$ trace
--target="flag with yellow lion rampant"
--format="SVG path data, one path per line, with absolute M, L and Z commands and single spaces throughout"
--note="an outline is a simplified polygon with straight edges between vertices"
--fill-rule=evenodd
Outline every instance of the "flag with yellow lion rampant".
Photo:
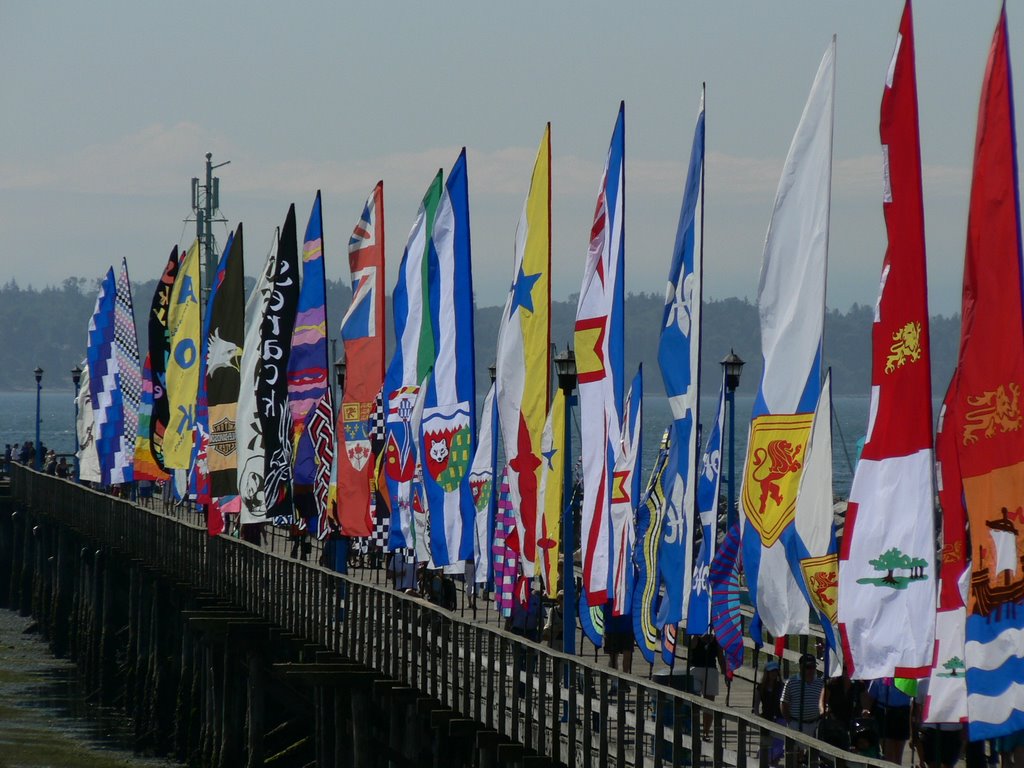
M 809 596 L 799 560 L 815 555 L 801 541 L 796 525 L 799 491 L 807 460 L 814 416 L 821 390 L 821 362 L 828 232 L 835 41 L 824 54 L 786 160 L 765 244 L 758 296 L 764 369 L 754 408 L 740 498 L 743 513 L 742 556 L 749 590 L 759 624 L 775 635 L 807 633 L 809 626 Z M 754 642 L 762 642 L 755 629 Z

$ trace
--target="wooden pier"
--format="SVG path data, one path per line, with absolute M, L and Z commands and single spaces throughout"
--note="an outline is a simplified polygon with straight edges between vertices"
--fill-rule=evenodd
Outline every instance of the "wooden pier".
M 357 767 L 466 766 L 768 766 L 767 746 L 776 738 L 785 741 L 784 765 L 889 765 L 880 761 L 857 758 L 746 712 L 749 707 L 731 708 L 528 640 L 353 575 L 345 575 L 227 536 L 210 537 L 201 525 L 15 465 L 10 497 L 0 498 L 0 603 L 33 617 L 57 655 L 73 657 L 95 698 L 124 709 L 134 724 L 138 751 L 170 755 L 195 766 Z M 702 739 L 700 725 L 706 711 L 712 716 L 711 738 Z

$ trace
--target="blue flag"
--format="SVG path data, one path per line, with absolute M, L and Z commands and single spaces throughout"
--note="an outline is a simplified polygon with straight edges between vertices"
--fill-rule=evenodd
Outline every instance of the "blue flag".
M 438 206 L 429 251 L 428 294 L 436 357 L 432 375 L 428 381 L 421 422 L 423 485 L 430 526 L 430 551 L 435 566 L 450 565 L 472 557 L 475 506 L 469 480 L 469 472 L 474 452 L 476 422 L 473 317 L 474 308 L 471 263 L 469 203 L 465 149 L 451 170 Z
M 667 284 L 658 358 L 674 421 L 673 456 L 665 476 L 665 520 L 659 568 L 667 592 L 657 620 L 667 644 L 674 644 L 674 631 L 687 614 L 691 580 L 693 514 L 695 493 L 694 480 L 696 470 L 702 282 L 702 228 L 704 141 L 704 110 L 702 93 Z
M 710 624 L 711 600 L 709 584 L 709 572 L 712 559 L 715 553 L 717 536 L 717 518 L 721 463 L 722 434 L 725 405 L 725 386 L 724 379 L 720 393 L 716 421 L 707 439 L 696 490 L 697 506 L 702 533 L 702 542 L 693 566 L 692 587 L 688 609 L 686 626 L 688 634 L 701 635 L 708 633 Z

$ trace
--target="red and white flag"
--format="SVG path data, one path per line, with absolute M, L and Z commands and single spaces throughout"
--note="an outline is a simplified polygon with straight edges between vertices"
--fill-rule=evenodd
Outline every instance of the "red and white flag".
M 839 621 L 850 677 L 863 679 L 895 676 L 920 677 L 928 675 L 934 648 L 935 590 L 933 456 L 928 312 L 920 151 L 911 8 L 907 1 L 883 93 L 880 124 L 884 186 L 883 206 L 888 238 L 872 332 L 872 387 L 866 438 L 851 490 L 839 570 Z

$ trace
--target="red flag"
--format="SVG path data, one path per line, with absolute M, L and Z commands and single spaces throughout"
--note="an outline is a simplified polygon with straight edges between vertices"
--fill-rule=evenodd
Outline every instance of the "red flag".
M 967 512 L 963 503 L 963 486 L 958 458 L 955 427 L 956 419 L 953 412 L 957 387 L 956 372 L 954 372 L 942 408 L 936 436 L 936 475 L 938 479 L 938 496 L 942 514 L 942 545 L 939 567 L 940 582 L 938 606 L 940 611 L 962 608 L 964 604 L 958 584 L 959 579 L 967 566 Z
M 337 428 L 338 442 L 338 514 L 342 532 L 347 536 L 364 537 L 372 534 L 374 527 L 371 511 L 371 493 L 375 485 L 371 417 L 374 401 L 383 383 L 385 359 L 384 277 L 385 273 L 383 182 L 378 182 L 367 201 L 349 242 L 349 264 L 352 277 L 352 302 L 342 322 L 341 333 L 345 350 L 346 374 Z
M 1024 729 L 1024 703 L 1017 689 L 1023 684 L 1019 672 L 1024 666 L 1024 651 L 1014 637 L 1024 630 L 1024 612 L 1011 608 L 1024 598 L 1024 509 L 1024 437 L 1020 401 L 1024 379 L 1024 321 L 1022 315 L 1019 206 L 1012 92 L 1005 11 L 1004 7 L 993 38 L 981 94 L 967 232 L 958 374 L 953 423 L 970 526 L 972 572 L 969 591 L 965 654 L 971 740 L 991 738 Z
M 907 1 L 882 95 L 880 129 L 884 173 L 883 209 L 888 239 L 872 332 L 872 388 L 866 439 L 851 488 L 839 568 L 838 614 L 847 667 L 852 677 L 863 679 L 898 676 L 918 678 L 927 675 L 933 655 L 935 574 L 931 383 L 924 217 L 912 13 Z M 914 563 L 897 576 L 879 570 L 887 559 L 901 558 Z

